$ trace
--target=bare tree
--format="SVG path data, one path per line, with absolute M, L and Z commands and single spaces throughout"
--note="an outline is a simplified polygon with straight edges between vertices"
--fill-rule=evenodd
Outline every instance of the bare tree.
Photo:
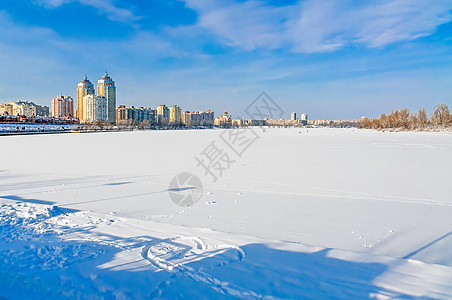
M 365 118 L 365 117 L 363 118 L 359 121 L 358 128 L 362 128 L 367 129 L 371 128 L 371 120 L 369 118 Z
M 424 107 L 422 108 L 416 113 L 410 114 L 410 110 L 406 108 L 399 110 L 393 110 L 389 115 L 381 114 L 380 118 L 371 119 L 363 117 L 358 124 L 358 128 L 376 129 L 381 130 L 387 128 L 396 128 L 408 130 L 422 130 L 430 126 L 433 128 L 443 127 L 441 128 L 452 127 L 452 116 L 450 111 L 446 104 L 441 104 L 436 106 L 430 120 Z
M 400 114 L 398 110 L 394 110 L 396 111 L 392 111 L 390 115 L 388 117 L 388 124 L 390 128 L 396 128 L 400 127 Z
M 150 129 L 150 126 L 151 124 L 149 120 L 145 120 L 141 121 L 138 125 L 138 127 L 140 130 L 149 129 Z
M 449 123 L 450 116 L 450 112 L 447 105 L 445 104 L 440 104 L 435 106 L 434 112 L 432 116 L 432 123 L 436 126 L 447 126 Z
M 426 108 L 422 108 L 417 112 L 417 116 L 418 128 L 424 129 L 427 125 L 428 121 L 427 113 L 425 109 Z
M 414 130 L 418 129 L 418 125 L 419 123 L 418 119 L 417 114 L 410 114 L 409 119 L 409 128 L 410 130 Z
M 388 118 L 385 113 L 382 113 L 380 117 L 380 125 L 382 129 L 383 127 L 383 129 L 388 127 Z
M 372 119 L 371 123 L 371 127 L 374 129 L 380 129 L 381 127 L 380 121 L 377 117 L 377 119 Z
M 399 126 L 404 128 L 408 130 L 409 124 L 410 110 L 406 108 L 405 108 L 401 110 L 400 109 L 399 118 Z

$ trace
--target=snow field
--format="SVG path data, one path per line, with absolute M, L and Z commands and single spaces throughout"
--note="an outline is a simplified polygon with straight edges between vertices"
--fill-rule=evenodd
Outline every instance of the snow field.
M 291 299 L 295 298 L 312 299 L 419 298 L 450 299 L 452 294 L 452 233 L 451 166 L 452 135 L 444 133 L 389 133 L 340 129 L 255 129 L 260 137 L 215 183 L 198 168 L 194 159 L 221 131 L 216 130 L 77 134 L 1 137 L 2 161 L 0 167 L 0 264 L 0 295 L 9 298 L 39 298 L 43 299 L 78 298 L 125 299 L 149 298 L 174 299 L 188 298 Z M 168 184 L 179 172 L 193 172 L 203 181 L 203 197 L 194 207 L 178 207 L 168 198 Z

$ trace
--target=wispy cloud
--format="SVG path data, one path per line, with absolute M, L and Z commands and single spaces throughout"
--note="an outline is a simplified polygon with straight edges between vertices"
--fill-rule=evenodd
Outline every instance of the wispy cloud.
M 105 14 L 113 21 L 124 22 L 130 22 L 135 21 L 139 19 L 133 12 L 127 9 L 118 7 L 114 4 L 113 0 L 34 0 L 34 3 L 48 8 L 50 9 L 59 7 L 65 4 L 73 2 L 77 2 L 83 5 L 90 6 L 96 8 L 100 13 Z
M 234 47 L 242 48 L 246 50 L 253 50 L 260 47 L 271 48 L 277 48 L 281 46 L 282 40 L 279 35 L 284 31 L 284 18 L 289 13 L 290 7 L 276 7 L 268 5 L 261 1 L 256 1 L 252 0 L 243 2 L 229 1 L 214 1 L 216 2 L 201 0 L 187 0 L 186 2 L 188 7 L 195 10 L 199 13 L 199 17 L 198 26 L 211 31 L 217 35 L 227 44 Z
M 148 57 L 155 59 L 159 59 L 171 57 L 179 57 L 184 55 L 184 51 L 176 48 L 170 40 L 164 38 L 153 32 L 144 30 L 136 30 L 130 35 L 126 36 L 122 39 L 102 39 L 90 41 L 89 47 L 87 47 L 86 41 L 74 38 L 68 38 L 58 33 L 51 28 L 47 27 L 29 25 L 17 24 L 13 18 L 5 11 L 0 10 L 0 45 L 16 48 L 25 53 L 34 53 L 41 52 L 51 57 L 56 53 L 60 53 L 62 57 L 71 57 L 75 55 L 83 57 L 87 59 L 91 56 L 93 60 L 97 60 L 101 57 L 109 56 L 112 58 L 124 58 L 124 55 L 131 56 L 132 54 L 135 59 L 140 59 Z M 45 0 L 56 2 L 56 6 L 59 2 L 70 0 Z M 79 50 L 84 48 L 84 52 Z
M 112 71 L 117 70 L 124 70 L 122 76 L 131 77 L 137 72 L 142 75 L 146 68 L 162 59 L 182 56 L 183 52 L 164 39 L 149 31 L 139 30 L 133 34 L 122 39 L 85 41 L 63 36 L 50 28 L 38 26 L 19 24 L 6 12 L 0 10 L 0 60 L 1 64 L 0 73 L 0 97 L 12 98 L 17 97 L 37 100 L 46 103 L 54 93 L 68 93 L 73 95 L 73 86 L 81 77 L 85 73 L 92 74 L 106 68 Z
M 333 51 L 349 45 L 362 45 L 369 48 L 380 48 L 394 43 L 414 40 L 434 33 L 437 27 L 452 20 L 452 0 L 383 0 L 367 2 L 362 2 L 347 0 L 326 0 L 322 1 L 310 0 L 301 1 L 293 5 L 278 7 L 272 5 L 266 1 L 251 0 L 243 1 L 228 0 L 220 1 L 214 4 L 210 1 L 200 0 L 185 0 L 188 7 L 198 12 L 199 16 L 197 26 L 213 33 L 228 45 L 248 51 L 260 48 L 273 49 L 288 46 L 292 51 L 308 53 Z
M 434 33 L 439 25 L 452 21 L 452 1 L 448 0 L 441 0 L 433 1 L 423 0 L 419 1 L 407 0 L 397 0 L 395 1 L 383 1 L 374 7 L 368 6 L 354 12 L 352 16 L 361 17 L 358 22 L 362 25 L 360 29 L 356 31 L 356 41 L 367 44 L 370 47 L 381 47 L 399 41 L 407 41 L 430 35 Z
M 7 45 L 18 45 L 22 44 L 27 46 L 32 45 L 36 43 L 40 43 L 44 40 L 50 42 L 55 38 L 56 34 L 52 29 L 44 27 L 34 26 L 27 26 L 25 27 L 17 26 L 11 18 L 9 14 L 5 11 L 0 10 L 0 44 Z

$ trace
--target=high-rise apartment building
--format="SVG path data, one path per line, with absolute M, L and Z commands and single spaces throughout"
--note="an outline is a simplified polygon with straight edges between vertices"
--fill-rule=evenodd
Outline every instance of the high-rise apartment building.
M 210 110 L 205 111 L 207 112 L 202 112 L 203 118 L 202 117 L 204 125 L 206 125 L 210 126 L 214 124 L 214 118 L 215 120 L 214 113 L 214 112 Z
M 167 125 L 169 121 L 169 111 L 168 107 L 165 106 L 167 105 L 159 105 L 157 108 L 157 116 L 156 120 L 159 125 Z
M 174 104 L 176 105 L 171 106 L 169 110 L 170 118 L 170 124 L 175 125 L 180 125 L 181 123 L 181 109 L 178 105 Z
M 192 121 L 192 115 L 190 111 L 184 111 L 186 112 L 182 112 L 181 117 L 181 121 L 184 125 L 189 127 L 193 126 Z
M 89 94 L 83 97 L 83 118 L 80 120 L 83 120 L 83 123 L 87 123 L 99 121 L 107 121 L 107 106 L 106 97 L 97 95 L 97 96 Z
M 36 107 L 36 114 L 37 116 L 41 116 L 46 117 L 50 115 L 50 111 L 48 106 L 44 106 L 36 104 L 32 102 L 28 102 L 32 105 Z
M 51 108 L 52 109 L 51 114 L 54 117 L 63 117 L 74 116 L 73 100 L 71 96 L 66 96 L 58 95 L 56 98 L 52 99 Z
M 107 121 L 114 123 L 116 122 L 116 90 L 115 83 L 106 71 L 104 76 L 99 80 L 98 81 L 98 95 L 103 96 L 106 98 L 107 108 Z
M 208 111 L 203 111 L 201 112 L 197 111 L 189 112 L 191 111 L 186 111 L 182 113 L 181 122 L 185 125 L 189 127 L 194 126 L 210 126 L 214 125 L 214 120 L 215 120 L 213 111 L 207 110 Z
M 129 119 L 128 112 L 128 108 L 125 107 L 125 105 L 120 105 L 116 110 L 116 124 L 120 125 L 121 124 L 126 124 L 127 120 Z
M 296 112 L 292 112 L 291 115 L 291 120 L 296 120 Z
M 77 114 L 80 121 L 81 122 L 83 122 L 84 112 L 84 105 L 83 100 L 85 96 L 90 95 L 94 95 L 95 94 L 94 85 L 88 80 L 86 74 L 83 80 L 78 84 L 77 93 Z
M 37 114 L 36 106 L 34 103 L 30 102 L 25 102 L 21 101 L 13 102 L 11 101 L 7 103 L 1 103 L 0 106 L 1 114 L 5 113 L 5 112 L 10 115 L 31 116 L 36 116 Z
M 150 124 L 154 124 L 155 120 L 156 110 L 146 107 L 135 108 L 134 106 L 127 107 L 121 104 L 116 110 L 116 121 L 117 125 L 132 125 L 141 123 L 143 121 L 147 120 Z

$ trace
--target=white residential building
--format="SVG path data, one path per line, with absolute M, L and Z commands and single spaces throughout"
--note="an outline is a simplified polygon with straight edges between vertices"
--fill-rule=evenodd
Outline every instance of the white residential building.
M 95 96 L 90 94 L 83 97 L 83 123 L 87 123 L 99 121 L 107 121 L 107 102 L 105 96 Z

